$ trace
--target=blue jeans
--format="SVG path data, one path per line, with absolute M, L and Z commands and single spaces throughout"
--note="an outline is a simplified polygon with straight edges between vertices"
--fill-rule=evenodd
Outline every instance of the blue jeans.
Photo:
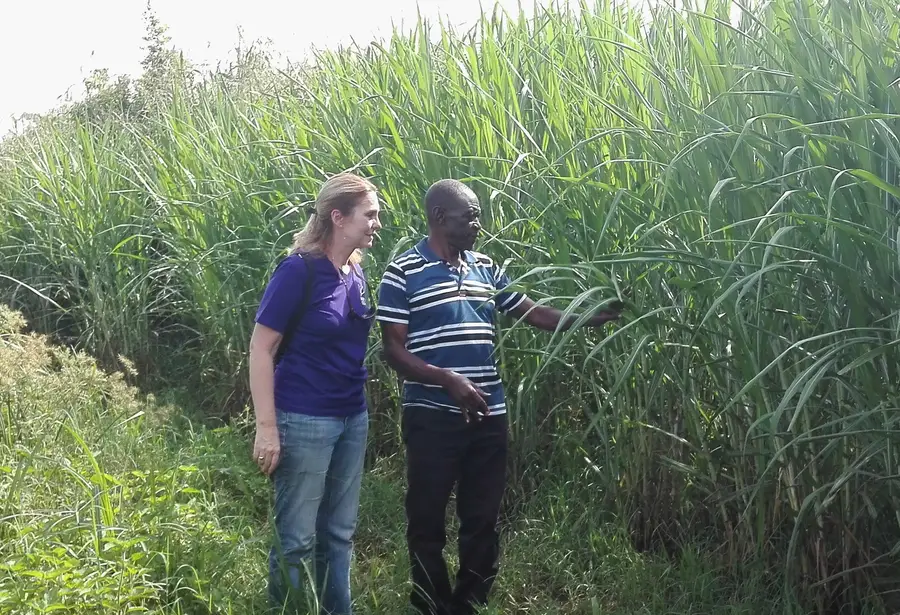
M 306 589 L 314 579 L 320 612 L 332 615 L 351 615 L 350 581 L 349 577 L 353 535 L 356 528 L 360 489 L 368 428 L 368 415 L 365 411 L 346 418 L 321 417 L 285 412 L 276 413 L 281 450 L 280 461 L 273 475 L 275 495 L 274 508 L 276 539 L 270 553 L 269 597 L 276 612 L 314 614 L 316 602 Z

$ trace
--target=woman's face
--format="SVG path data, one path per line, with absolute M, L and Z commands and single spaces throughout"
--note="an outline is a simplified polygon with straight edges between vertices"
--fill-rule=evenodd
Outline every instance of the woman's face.
M 350 216 L 339 216 L 338 225 L 338 235 L 342 236 L 348 245 L 356 249 L 367 249 L 373 247 L 375 235 L 382 227 L 379 219 L 380 207 L 377 196 L 374 192 L 370 192 L 363 196 L 353 210 Z

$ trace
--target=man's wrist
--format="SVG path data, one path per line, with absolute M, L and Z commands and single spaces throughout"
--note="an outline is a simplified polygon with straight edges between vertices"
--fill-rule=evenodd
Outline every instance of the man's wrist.
M 609 312 L 602 312 L 593 316 L 592 316 L 589 322 L 590 325 L 597 326 L 603 325 L 613 320 L 614 314 Z
M 447 388 L 453 380 L 455 374 L 451 370 L 443 368 L 436 368 L 435 378 L 438 385 L 444 388 Z

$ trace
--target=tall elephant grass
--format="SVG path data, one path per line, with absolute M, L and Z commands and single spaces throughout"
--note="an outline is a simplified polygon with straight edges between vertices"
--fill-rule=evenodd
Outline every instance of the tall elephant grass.
M 485 204 L 487 231 L 483 244 L 535 298 L 580 312 L 614 295 L 630 305 L 622 322 L 600 333 L 578 330 L 543 336 L 516 325 L 504 332 L 501 357 L 510 394 L 515 452 L 513 490 L 527 490 L 531 473 L 559 431 L 580 430 L 583 455 L 602 488 L 597 502 L 630 522 L 636 544 L 650 549 L 709 539 L 729 566 L 757 560 L 785 570 L 785 589 L 823 612 L 841 605 L 895 609 L 900 527 L 898 348 L 900 341 L 897 68 L 900 17 L 884 0 L 776 1 L 736 10 L 725 2 L 654 11 L 648 24 L 637 13 L 602 1 L 572 13 L 554 9 L 516 17 L 487 16 L 468 34 L 420 23 L 415 32 L 380 44 L 320 54 L 314 66 L 280 72 L 251 62 L 190 86 L 177 76 L 166 83 L 160 109 L 128 120 L 113 114 L 96 121 L 55 120 L 4 144 L 0 181 L 3 288 L 45 330 L 59 331 L 109 361 L 124 353 L 143 367 L 204 395 L 211 409 L 240 408 L 246 399 L 245 356 L 255 305 L 272 266 L 303 221 L 301 211 L 327 173 L 350 168 L 374 177 L 386 205 L 387 226 L 366 264 L 371 277 L 424 231 L 420 202 L 429 183 L 446 175 L 470 182 Z M 377 334 L 372 354 L 372 405 L 395 414 L 393 375 L 378 360 Z M 397 447 L 390 413 L 379 417 L 375 449 Z

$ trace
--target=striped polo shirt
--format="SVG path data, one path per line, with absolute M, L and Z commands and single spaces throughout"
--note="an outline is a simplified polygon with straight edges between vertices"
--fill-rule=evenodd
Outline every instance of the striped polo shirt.
M 379 291 L 378 321 L 408 325 L 406 349 L 430 365 L 454 371 L 466 377 L 489 395 L 488 404 L 492 414 L 506 413 L 504 389 L 499 375 L 494 351 L 496 310 L 506 313 L 518 307 L 526 298 L 523 294 L 504 290 L 511 284 L 504 271 L 485 255 L 468 251 L 464 253 L 457 268 L 438 257 L 430 247 L 426 238 L 398 257 L 386 267 Z M 459 407 L 442 387 L 407 380 L 404 384 L 403 407 L 423 407 L 459 412 Z

